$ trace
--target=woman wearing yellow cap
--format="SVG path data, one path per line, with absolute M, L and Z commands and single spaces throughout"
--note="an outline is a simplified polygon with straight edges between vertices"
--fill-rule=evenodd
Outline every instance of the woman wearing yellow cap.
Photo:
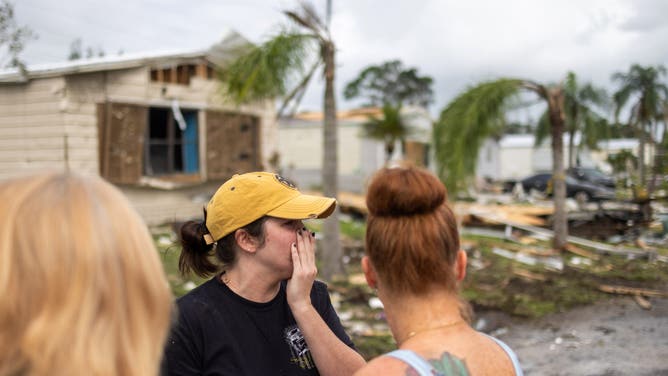
M 181 229 L 182 250 L 179 262 L 180 272 L 214 277 L 178 300 L 179 318 L 168 340 L 163 367 L 168 375 L 310 375 L 351 374 L 366 364 L 346 334 L 331 304 L 325 284 L 315 280 L 317 272 L 314 253 L 315 239 L 302 224 L 302 219 L 327 217 L 334 210 L 336 203 L 332 198 L 304 195 L 280 175 L 264 172 L 255 172 L 235 176 L 221 186 L 206 207 L 203 222 L 186 222 Z

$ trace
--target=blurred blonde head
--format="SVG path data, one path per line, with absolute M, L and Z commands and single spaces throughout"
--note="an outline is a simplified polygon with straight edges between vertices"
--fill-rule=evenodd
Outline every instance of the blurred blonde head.
M 0 375 L 156 375 L 170 321 L 172 299 L 168 284 L 151 238 L 144 223 L 125 198 L 116 188 L 97 177 L 86 177 L 75 174 L 52 173 L 0 183 L 0 342 Z

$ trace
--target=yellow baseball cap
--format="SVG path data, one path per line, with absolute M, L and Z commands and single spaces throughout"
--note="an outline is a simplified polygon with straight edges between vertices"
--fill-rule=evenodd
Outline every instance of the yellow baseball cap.
M 216 192 L 207 205 L 207 215 L 206 224 L 212 239 L 207 239 L 207 243 L 221 239 L 226 235 L 264 216 L 270 216 L 278 218 L 291 219 L 325 218 L 335 210 L 336 200 L 332 198 L 302 194 L 293 184 L 278 174 L 266 172 L 252 172 L 243 174 L 237 174 L 223 184 Z

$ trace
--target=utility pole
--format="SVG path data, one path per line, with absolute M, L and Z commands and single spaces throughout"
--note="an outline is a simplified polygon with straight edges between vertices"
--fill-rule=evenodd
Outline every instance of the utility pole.
M 329 34 L 331 21 L 332 7 L 332 0 L 327 0 L 326 8 L 327 6 L 326 13 L 326 23 L 327 31 Z

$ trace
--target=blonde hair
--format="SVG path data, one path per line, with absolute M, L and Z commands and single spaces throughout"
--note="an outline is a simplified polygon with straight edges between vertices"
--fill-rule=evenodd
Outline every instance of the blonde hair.
M 171 315 L 172 296 L 155 247 L 144 223 L 120 191 L 100 178 L 68 173 L 51 173 L 0 183 L 0 375 L 157 375 Z

